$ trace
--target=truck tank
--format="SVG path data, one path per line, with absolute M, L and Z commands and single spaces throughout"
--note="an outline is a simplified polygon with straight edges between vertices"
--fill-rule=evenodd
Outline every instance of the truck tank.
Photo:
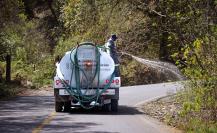
M 81 45 L 76 49 L 67 52 L 61 60 L 59 64 L 57 64 L 57 76 L 62 80 L 68 83 L 71 87 L 76 88 L 76 72 L 75 57 L 74 59 L 75 55 L 76 54 L 79 67 L 80 71 L 79 70 L 80 80 L 80 87 L 83 88 L 90 88 L 88 87 L 94 88 L 98 87 L 103 88 L 111 77 L 114 71 L 115 65 L 113 59 L 105 52 L 99 48 L 99 53 L 96 53 L 97 51 L 95 46 L 91 45 Z M 97 57 L 95 56 L 100 56 L 100 66 L 98 71 L 97 69 Z M 98 83 L 98 78 L 97 74 L 99 74 L 99 86 Z

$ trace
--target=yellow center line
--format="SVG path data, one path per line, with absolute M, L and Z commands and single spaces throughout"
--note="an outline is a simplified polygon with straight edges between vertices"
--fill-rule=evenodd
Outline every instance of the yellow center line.
M 51 112 L 53 113 L 50 113 L 48 117 L 44 119 L 42 123 L 40 125 L 33 129 L 32 133 L 40 133 L 44 126 L 49 124 L 56 114 L 56 112 Z

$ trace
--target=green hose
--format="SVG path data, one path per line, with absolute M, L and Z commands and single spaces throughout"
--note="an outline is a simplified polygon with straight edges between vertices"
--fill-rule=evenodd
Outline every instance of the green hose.
M 99 83 L 100 81 L 100 56 L 101 56 L 99 51 L 98 46 L 96 46 L 91 43 L 82 43 L 84 44 L 80 44 L 76 49 L 76 51 L 74 55 L 74 61 L 72 60 L 72 56 L 71 56 L 74 49 L 72 49 L 70 54 L 70 58 L 72 69 L 71 77 L 69 82 L 70 84 L 69 84 L 63 80 L 62 81 L 63 84 L 68 93 L 74 98 L 78 101 L 82 108 L 86 109 L 90 109 L 96 106 L 97 101 L 98 101 L 100 96 L 109 88 L 115 75 L 113 71 L 113 73 L 110 78 L 109 83 L 106 84 L 103 89 L 100 89 Z M 96 68 L 93 79 L 89 82 L 86 74 L 84 70 L 80 67 L 78 63 L 77 52 L 78 47 L 82 45 L 90 45 L 95 47 L 96 59 Z M 87 90 L 83 93 L 82 94 L 80 83 L 80 72 L 82 72 L 82 73 L 86 79 L 87 85 L 85 89 Z M 95 95 L 86 95 L 87 92 L 90 88 L 93 83 L 93 82 L 96 77 L 97 75 L 97 86 Z M 75 76 L 76 86 L 74 89 L 71 85 L 71 82 L 73 77 L 73 72 L 75 72 Z M 94 101 L 94 105 L 93 106 L 89 106 L 87 105 L 89 104 Z

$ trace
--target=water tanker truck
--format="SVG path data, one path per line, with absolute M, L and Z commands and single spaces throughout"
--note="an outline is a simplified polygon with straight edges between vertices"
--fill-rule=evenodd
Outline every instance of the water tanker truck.
M 75 48 L 70 51 L 66 52 L 62 59 L 56 64 L 56 74 L 54 78 L 54 88 L 55 104 L 55 108 L 56 112 L 69 111 L 73 107 L 81 107 L 85 109 L 90 109 L 96 107 L 101 107 L 106 110 L 117 112 L 118 110 L 119 90 L 120 84 L 121 86 L 121 81 L 120 77 L 115 77 L 115 65 L 114 61 L 108 53 L 106 53 L 104 48 L 96 46 L 95 44 L 89 42 L 85 42 L 80 44 Z

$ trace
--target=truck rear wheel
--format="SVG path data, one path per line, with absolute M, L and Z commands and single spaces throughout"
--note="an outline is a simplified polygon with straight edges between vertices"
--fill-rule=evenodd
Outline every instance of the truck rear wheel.
M 118 110 L 118 100 L 116 99 L 111 99 L 111 111 L 113 112 L 117 112 Z
M 61 112 L 62 111 L 63 103 L 64 102 L 57 102 L 56 100 L 55 105 L 55 111 L 57 112 Z
M 69 112 L 71 109 L 71 101 L 68 101 L 64 103 L 64 112 Z
M 102 110 L 106 112 L 109 112 L 111 107 L 111 104 L 105 104 L 102 106 Z

